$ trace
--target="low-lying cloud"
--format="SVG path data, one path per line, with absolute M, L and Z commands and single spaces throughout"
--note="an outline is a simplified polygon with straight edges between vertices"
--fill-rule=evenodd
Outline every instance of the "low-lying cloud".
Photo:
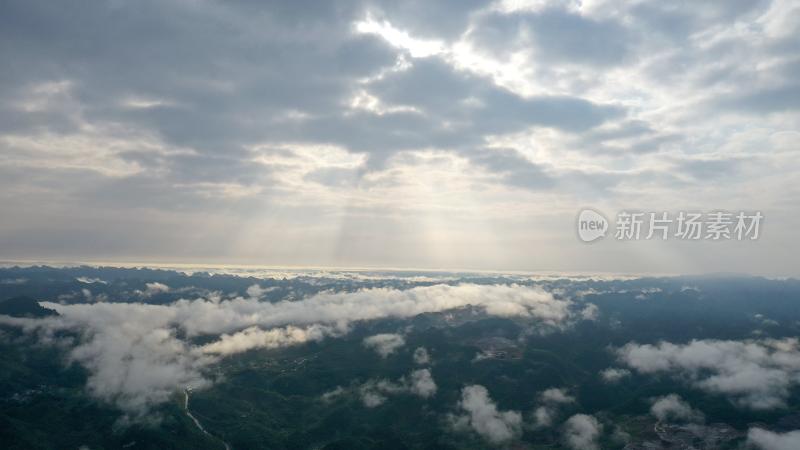
M 694 409 L 678 395 L 673 394 L 654 399 L 651 406 L 651 414 L 661 421 L 676 421 L 701 422 L 705 419 L 701 412 Z
M 381 405 L 387 400 L 387 396 L 406 393 L 415 395 L 422 398 L 429 398 L 435 395 L 437 388 L 436 384 L 429 369 L 419 369 L 411 372 L 408 377 L 401 377 L 396 383 L 388 380 L 369 380 L 358 388 L 362 401 L 364 405 L 371 408 Z
M 559 413 L 560 406 L 576 402 L 575 398 L 567 393 L 566 390 L 559 388 L 551 388 L 540 393 L 539 398 L 541 405 L 534 410 L 533 415 L 534 427 L 539 428 L 548 427 L 552 426 Z
M 740 341 L 694 340 L 687 344 L 679 345 L 663 342 L 656 345 L 629 343 L 617 351 L 619 360 L 642 374 L 666 373 L 689 380 L 692 385 L 707 392 L 725 395 L 739 406 L 757 410 L 765 410 L 785 406 L 792 387 L 800 383 L 800 346 L 796 338 L 779 340 L 769 339 Z
M 16 319 L 0 317 L 4 323 L 19 326 L 36 335 L 43 342 L 53 342 L 57 332 L 70 331 L 78 333 L 76 344 L 68 343 L 70 359 L 89 369 L 88 391 L 95 397 L 113 404 L 134 418 L 145 415 L 152 406 L 164 402 L 175 392 L 187 386 L 201 388 L 214 383 L 206 369 L 222 357 L 256 349 L 273 349 L 345 335 L 354 322 L 387 318 L 406 318 L 470 306 L 482 308 L 488 315 L 525 318 L 547 327 L 562 327 L 579 318 L 580 313 L 572 301 L 556 299 L 542 288 L 513 285 L 484 285 L 462 284 L 425 286 L 404 290 L 381 288 L 339 293 L 325 292 L 298 301 L 262 302 L 252 296 L 223 300 L 218 295 L 192 300 L 184 299 L 168 305 L 109 302 L 67 305 L 43 302 L 44 306 L 57 310 L 61 316 L 41 319 Z M 435 384 L 412 378 L 412 391 L 421 394 L 430 392 Z M 193 344 L 193 337 L 218 336 L 216 340 L 199 345 Z M 389 352 L 390 346 L 376 346 L 379 352 Z M 164 291 L 159 285 L 150 291 Z M 382 342 L 397 344 L 397 339 Z
M 583 414 L 576 414 L 568 419 L 564 424 L 563 433 L 563 438 L 566 445 L 575 450 L 598 450 L 599 448 L 597 441 L 602 431 L 602 426 L 597 419 L 592 416 Z
M 795 450 L 800 448 L 800 430 L 797 430 L 785 433 L 779 433 L 758 428 L 751 428 L 748 433 L 747 442 L 751 446 L 761 450 Z
M 429 353 L 425 347 L 418 347 L 413 354 L 413 359 L 416 364 L 421 365 L 425 365 L 431 363 L 431 358 Z
M 457 427 L 464 427 L 468 426 L 480 435 L 492 443 L 497 444 L 512 440 L 520 435 L 522 426 L 522 415 L 517 411 L 500 411 L 495 403 L 490 397 L 487 389 L 480 385 L 472 385 L 462 388 L 462 396 L 458 406 L 466 413 L 454 419 Z
M 384 334 L 379 334 L 368 337 L 363 340 L 364 346 L 373 350 L 379 354 L 382 358 L 386 358 L 397 350 L 405 345 L 405 340 L 403 335 L 386 333 Z
M 258 348 L 265 349 L 274 349 L 315 341 L 320 341 L 326 337 L 340 335 L 346 332 L 346 328 L 340 328 L 322 325 L 312 325 L 304 328 L 289 326 L 264 330 L 257 327 L 250 327 L 240 332 L 232 334 L 224 334 L 216 341 L 200 347 L 204 353 L 212 354 L 229 355 L 239 353 Z
M 608 368 L 600 372 L 601 378 L 607 383 L 615 383 L 631 375 L 630 371 L 626 369 L 614 368 Z
M 59 310 L 60 316 L 41 319 L 16 319 L 0 317 L 4 323 L 20 326 L 27 331 L 35 333 L 40 342 L 72 346 L 68 354 L 68 361 L 80 363 L 88 370 L 87 391 L 96 398 L 114 404 L 132 419 L 142 418 L 152 405 L 164 402 L 179 389 L 184 387 L 203 388 L 213 382 L 203 374 L 203 368 L 216 361 L 214 357 L 206 355 L 198 348 L 178 338 L 169 314 L 171 310 L 168 306 L 116 303 L 103 303 L 72 305 L 47 304 L 50 308 Z M 67 331 L 77 333 L 77 343 L 72 347 L 73 341 L 58 334 Z

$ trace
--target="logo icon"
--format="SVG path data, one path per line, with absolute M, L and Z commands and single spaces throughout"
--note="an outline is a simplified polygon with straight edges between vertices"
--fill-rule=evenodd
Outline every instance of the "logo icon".
M 580 211 L 577 222 L 577 229 L 579 238 L 584 242 L 592 242 L 605 236 L 609 226 L 608 220 L 600 213 L 591 209 L 585 209 Z

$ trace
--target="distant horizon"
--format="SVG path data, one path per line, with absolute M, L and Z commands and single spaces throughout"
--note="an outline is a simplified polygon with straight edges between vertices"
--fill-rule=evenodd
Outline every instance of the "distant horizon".
M 228 270 L 222 274 L 246 275 L 251 271 L 332 272 L 410 272 L 466 274 L 491 274 L 542 277 L 584 278 L 594 277 L 614 279 L 696 277 L 754 277 L 774 280 L 791 279 L 800 279 L 797 275 L 775 276 L 755 273 L 714 271 L 695 273 L 635 272 L 569 271 L 537 270 L 513 270 L 491 269 L 406 267 L 350 266 L 319 266 L 246 264 L 224 263 L 173 263 L 134 261 L 64 260 L 51 259 L 21 260 L 0 260 L 0 268 L 27 267 L 77 268 L 77 267 L 134 269 L 138 268 L 172 270 L 178 272 L 198 272 L 212 270 Z M 244 269 L 238 272 L 230 269 Z

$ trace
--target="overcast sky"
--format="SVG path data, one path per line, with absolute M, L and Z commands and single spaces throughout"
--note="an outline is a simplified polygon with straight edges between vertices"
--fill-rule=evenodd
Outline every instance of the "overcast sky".
M 521 270 L 686 273 L 729 271 L 799 276 L 800 174 L 800 4 L 795 1 L 496 1 L 325 1 L 232 1 L 178 0 L 79 2 L 12 0 L 0 4 L 0 259 L 36 259 Z M 614 217 L 619 210 L 662 211 L 762 211 L 765 217 L 758 241 L 692 242 L 617 242 L 611 236 L 588 245 L 576 238 L 576 213 L 588 206 Z

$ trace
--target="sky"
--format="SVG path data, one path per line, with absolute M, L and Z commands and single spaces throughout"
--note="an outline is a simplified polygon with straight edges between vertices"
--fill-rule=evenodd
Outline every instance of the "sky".
M 591 272 L 664 273 L 739 272 L 774 276 L 799 276 L 800 189 L 798 183 L 800 128 L 800 4 L 793 1 L 462 1 L 226 1 L 186 0 L 53 2 L 10 0 L 0 6 L 0 259 L 235 264 Z M 619 212 L 760 211 L 764 217 L 758 240 L 616 240 L 612 234 L 590 244 L 577 239 L 576 218 L 583 208 L 595 209 L 612 221 Z

